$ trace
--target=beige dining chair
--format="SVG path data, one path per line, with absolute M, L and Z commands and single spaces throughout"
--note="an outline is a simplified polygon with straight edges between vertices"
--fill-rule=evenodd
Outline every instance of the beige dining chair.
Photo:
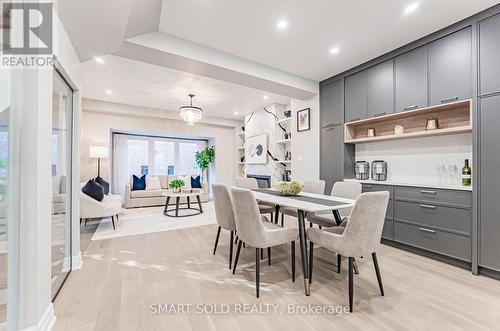
M 360 257 L 367 256 L 371 254 L 373 261 L 381 295 L 385 296 L 376 253 L 380 243 L 387 208 L 389 199 L 389 192 L 385 191 L 375 192 L 364 193 L 360 195 L 353 206 L 350 218 L 345 227 L 338 226 L 329 228 L 325 230 L 314 228 L 308 228 L 306 231 L 307 237 L 310 241 L 309 272 L 309 282 L 312 282 L 313 262 L 313 254 L 314 244 L 318 244 L 322 247 L 334 252 L 341 256 L 348 258 L 349 307 L 351 313 L 353 309 L 353 265 L 355 257 Z
M 221 231 L 223 229 L 230 231 L 229 261 L 229 269 L 231 269 L 232 265 L 233 246 L 234 240 L 234 234 L 236 230 L 233 207 L 232 202 L 231 195 L 229 189 L 226 185 L 220 184 L 212 184 L 212 190 L 213 194 L 215 211 L 218 227 L 213 253 L 215 255 Z
M 292 281 L 295 281 L 295 242 L 298 238 L 298 229 L 292 228 L 284 228 L 274 223 L 265 221 L 265 216 L 260 215 L 259 208 L 254 195 L 250 190 L 235 187 L 231 189 L 233 207 L 235 218 L 236 227 L 239 238 L 233 269 L 234 275 L 237 265 L 242 243 L 255 248 L 256 266 L 256 296 L 259 297 L 260 275 L 260 251 L 267 247 L 269 264 L 271 260 L 271 247 L 291 243 Z
M 236 186 L 240 188 L 243 188 L 251 190 L 259 188 L 257 180 L 254 178 L 241 177 L 237 177 L 236 180 Z M 274 218 L 275 206 L 269 204 L 259 203 L 258 204 L 260 213 L 263 214 L 270 214 L 271 222 L 273 222 Z
M 323 195 L 324 193 L 326 182 L 323 180 L 310 180 L 304 182 L 304 186 L 302 190 L 302 192 L 317 194 L 319 194 Z M 289 207 L 282 207 L 279 209 L 281 216 L 281 225 L 283 228 L 284 224 L 284 219 L 285 215 L 288 215 L 294 217 L 298 217 L 298 214 L 297 209 Z

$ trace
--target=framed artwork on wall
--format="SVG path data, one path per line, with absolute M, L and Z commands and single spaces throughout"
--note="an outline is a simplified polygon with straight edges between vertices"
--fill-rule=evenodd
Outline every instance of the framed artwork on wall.
M 306 109 L 299 110 L 297 113 L 297 132 L 300 132 L 310 130 L 310 108 L 304 108 Z
M 253 136 L 247 138 L 245 144 L 246 148 L 245 149 L 245 162 L 251 164 L 267 164 L 267 154 L 268 150 L 267 145 L 267 134 L 262 134 L 260 135 Z

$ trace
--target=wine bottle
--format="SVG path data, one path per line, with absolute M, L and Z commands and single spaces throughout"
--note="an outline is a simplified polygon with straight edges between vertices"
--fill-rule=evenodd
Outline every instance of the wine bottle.
M 465 165 L 462 169 L 462 185 L 465 186 L 470 186 L 471 184 L 471 169 L 469 165 L 469 161 L 467 158 L 465 161 Z

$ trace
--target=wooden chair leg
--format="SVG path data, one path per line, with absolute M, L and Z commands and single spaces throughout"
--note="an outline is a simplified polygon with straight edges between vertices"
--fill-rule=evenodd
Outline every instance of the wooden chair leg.
M 229 261 L 229 270 L 231 270 L 232 264 L 233 250 L 234 232 L 232 231 L 230 231 L 230 244 Z
M 359 269 L 357 265 L 356 259 L 354 257 L 353 260 L 353 269 L 355 274 L 358 275 L 359 273 Z
M 382 280 L 378 263 L 377 257 L 375 251 L 373 254 L 372 252 L 372 257 L 374 265 L 377 278 L 381 294 L 381 296 L 384 296 L 384 292 Z
M 295 241 L 292 241 L 291 244 L 291 254 L 292 272 L 292 281 L 295 282 Z
M 214 248 L 213 253 L 213 255 L 215 255 L 219 239 L 221 230 L 221 228 L 219 225 L 217 232 Z
M 339 254 L 337 254 L 337 273 L 340 273 L 341 269 L 341 262 L 342 256 Z
M 256 248 L 256 297 L 259 298 L 259 294 L 260 278 L 260 255 L 259 251 L 262 249 Z
M 237 249 L 232 273 L 235 274 L 235 272 L 239 258 L 239 256 L 241 249 L 242 245 L 242 241 L 240 240 L 239 239 Z
M 313 254 L 314 244 L 311 240 L 310 242 L 309 260 L 309 281 L 310 285 L 312 283 L 312 279 L 313 263 Z
M 348 275 L 349 291 L 349 309 L 352 314 L 353 310 L 353 265 L 353 260 L 355 260 L 351 257 L 349 257 L 348 260 L 348 271 L 349 277 Z

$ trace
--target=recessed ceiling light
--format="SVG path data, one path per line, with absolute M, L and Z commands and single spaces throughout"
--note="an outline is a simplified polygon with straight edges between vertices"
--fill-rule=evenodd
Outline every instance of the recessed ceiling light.
M 284 20 L 282 20 L 278 22 L 277 26 L 279 30 L 283 30 L 287 28 L 288 26 L 288 22 Z
M 234 115 L 238 115 L 239 113 L 240 112 L 236 111 L 235 110 Z
M 418 9 L 419 5 L 419 3 L 417 2 L 410 4 L 405 7 L 404 11 L 404 15 L 408 15 L 408 14 L 412 13 Z
M 266 96 L 265 94 L 263 97 L 264 100 L 267 100 L 268 98 L 267 94 Z
M 94 57 L 95 61 L 100 64 L 104 64 L 105 63 L 103 59 L 100 57 Z
M 109 95 L 113 94 L 112 93 L 112 91 L 110 90 L 106 90 L 105 93 Z
M 330 54 L 338 54 L 340 50 L 338 47 L 334 47 L 330 49 Z

